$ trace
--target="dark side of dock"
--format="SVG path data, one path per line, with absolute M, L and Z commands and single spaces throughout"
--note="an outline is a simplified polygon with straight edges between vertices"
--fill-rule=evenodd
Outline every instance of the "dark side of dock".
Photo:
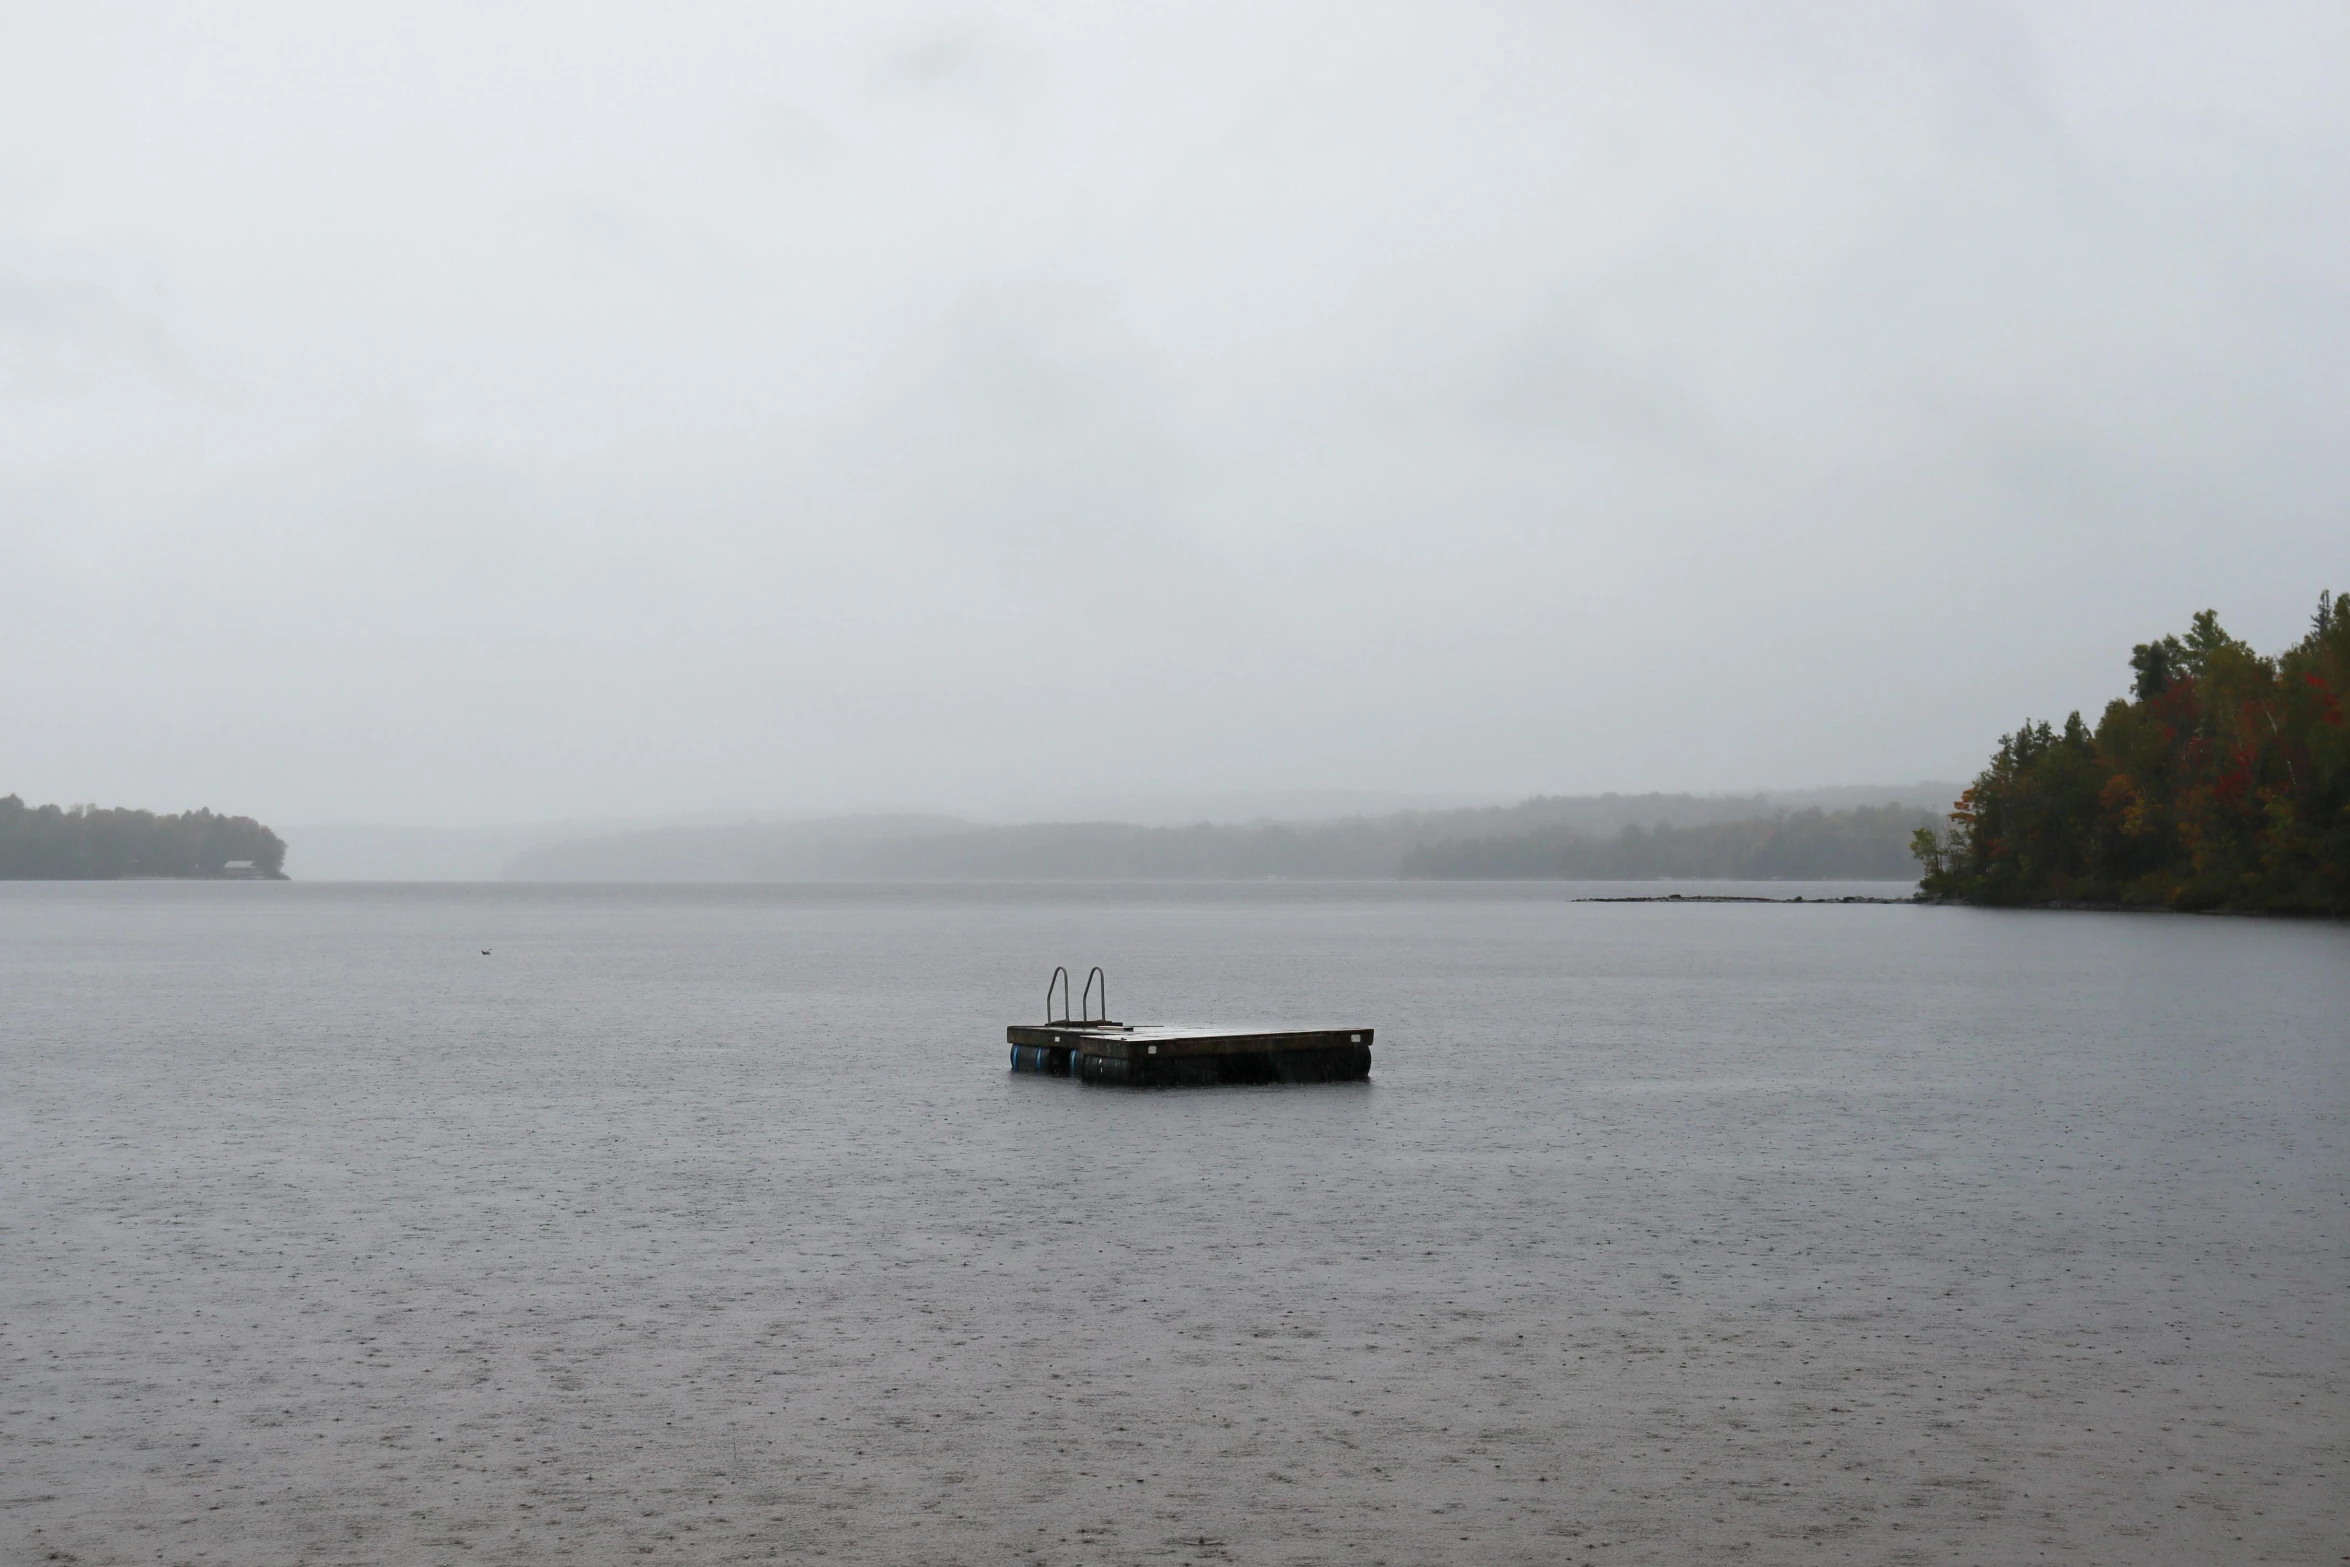
M 1094 1021 L 1009 1026 L 1007 1033 L 1013 1071 L 1074 1078 L 1090 1084 L 1139 1087 L 1181 1087 L 1237 1084 L 1322 1083 L 1363 1080 L 1371 1073 L 1373 1030 L 1365 1028 L 1311 1029 L 1232 1029 L 1178 1028 Z

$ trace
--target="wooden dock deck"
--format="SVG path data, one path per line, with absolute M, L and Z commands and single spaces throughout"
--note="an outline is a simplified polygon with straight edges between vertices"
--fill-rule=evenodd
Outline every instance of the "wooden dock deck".
M 1069 1077 L 1095 1084 L 1141 1087 L 1214 1086 L 1224 1084 L 1317 1083 L 1367 1080 L 1371 1069 L 1373 1032 L 1370 1028 L 1220 1028 L 1130 1024 L 1110 1019 L 1107 977 L 1098 965 L 1087 976 L 1081 1017 L 1071 1018 L 1069 974 L 1057 966 L 1047 984 L 1044 1024 L 1007 1027 L 1012 1072 Z M 1093 1015 L 1098 987 L 1100 1016 Z
M 1372 1062 L 1372 1028 L 1209 1028 L 1066 1020 L 1040 1025 L 1012 1025 L 1006 1030 L 1014 1071 L 1073 1077 L 1088 1083 L 1123 1086 L 1210 1086 L 1220 1084 L 1334 1082 L 1367 1079 Z

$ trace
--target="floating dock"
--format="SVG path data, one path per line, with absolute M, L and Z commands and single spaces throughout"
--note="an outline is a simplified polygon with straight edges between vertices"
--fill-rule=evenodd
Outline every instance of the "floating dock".
M 1097 982 L 1101 988 L 1103 1017 L 1068 1017 L 1066 971 L 1058 968 L 1048 990 L 1046 1023 L 1009 1026 L 1007 1033 L 1013 1072 L 1072 1077 L 1093 1084 L 1142 1087 L 1213 1086 L 1227 1084 L 1319 1083 L 1366 1080 L 1371 1069 L 1373 1032 L 1370 1028 L 1223 1028 L 1128 1024 L 1107 1018 L 1106 982 L 1098 968 L 1089 977 L 1086 995 L 1089 1012 Z M 1052 1017 L 1052 998 L 1057 985 L 1062 1002 L 1062 1016 Z

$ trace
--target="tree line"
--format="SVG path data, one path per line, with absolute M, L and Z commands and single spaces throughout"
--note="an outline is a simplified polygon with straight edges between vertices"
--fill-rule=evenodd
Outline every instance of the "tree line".
M 2195 615 L 2188 631 L 2134 647 L 2132 695 L 2109 702 L 2093 732 L 2075 711 L 2060 727 L 2030 721 L 2002 739 L 1990 763 L 1959 799 L 1943 831 L 1920 830 L 1914 843 L 1926 894 L 1985 904 L 2089 903 L 2176 909 L 2350 915 L 2350 598 L 2321 594 L 2307 635 L 2271 658 L 2225 632 L 2212 610 Z
M 1932 815 L 1913 806 L 1889 804 L 1831 812 L 1815 808 L 1699 825 L 1629 824 L 1611 836 L 1591 836 L 1558 826 L 1513 835 L 1450 839 L 1417 847 L 1405 857 L 1401 872 L 1405 877 L 1461 880 L 1507 878 L 1585 880 L 1696 878 L 1743 880 L 1800 879 L 1910 880 L 1917 871 L 1909 849 L 1915 833 Z
M 0 798 L 0 879 L 102 880 L 129 877 L 221 877 L 230 863 L 250 862 L 256 875 L 280 879 L 287 846 L 276 834 L 250 817 L 219 815 L 206 808 L 167 816 L 141 810 L 49 805 L 32 808 L 14 794 Z
M 1643 879 L 1665 877 L 1914 879 L 1908 845 L 1916 827 L 1935 818 L 1922 800 L 1947 801 L 1956 785 L 1942 785 L 1912 800 L 1845 810 L 1775 805 L 1766 796 L 1710 797 L 1663 795 L 1536 798 L 1517 805 L 1300 823 L 1198 824 L 1162 828 L 1105 821 L 983 827 L 949 818 L 892 817 L 650 830 L 563 841 L 525 851 L 506 865 L 509 879 L 567 881 L 684 881 L 1138 879 Z

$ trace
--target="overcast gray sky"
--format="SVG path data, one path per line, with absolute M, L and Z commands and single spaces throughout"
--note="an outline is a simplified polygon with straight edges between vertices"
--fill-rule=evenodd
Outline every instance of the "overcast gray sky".
M 148 6 L 0 4 L 0 793 L 316 820 L 459 822 L 724 809 L 809 810 L 1259 787 L 1495 792 L 1735 788 L 1969 775 L 2002 728 L 2116 694 L 2127 648 L 2207 605 L 2265 649 L 2298 635 L 2319 587 L 2350 587 L 2350 5 L 1369 4 Z

